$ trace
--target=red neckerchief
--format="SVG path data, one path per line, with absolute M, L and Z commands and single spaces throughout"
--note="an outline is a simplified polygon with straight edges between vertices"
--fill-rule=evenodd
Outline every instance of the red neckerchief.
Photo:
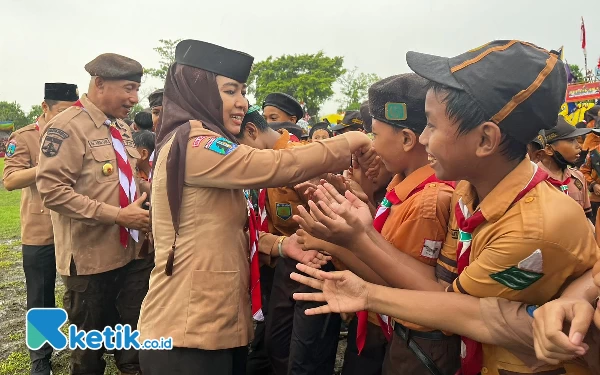
M 571 177 L 567 177 L 564 181 L 560 181 L 551 177 L 548 176 L 547 181 L 551 183 L 554 186 L 558 188 L 558 189 L 566 194 L 568 194 L 568 185 L 571 181 Z
M 112 144 L 116 157 L 118 170 L 116 171 L 119 175 L 119 204 L 122 209 L 126 207 L 138 198 L 136 185 L 133 176 L 133 171 L 128 159 L 122 136 L 115 126 L 111 126 L 111 120 L 107 119 L 104 123 L 109 129 L 112 140 Z M 120 241 L 123 247 L 127 248 L 129 235 L 138 243 L 139 237 L 139 231 L 120 226 Z M 73 106 L 86 110 L 79 99 Z
M 395 189 L 391 189 L 386 195 L 379 207 L 373 222 L 374 227 L 380 234 L 391 210 L 391 207 L 402 203 L 402 201 L 397 195 Z M 358 321 L 356 343 L 359 355 L 364 347 L 367 335 L 368 319 L 368 311 L 359 311 L 357 314 Z M 423 181 L 408 194 L 406 199 L 423 190 L 427 184 L 436 182 L 445 184 L 454 187 L 456 183 L 452 182 L 440 180 L 433 174 Z M 387 340 L 390 341 L 392 336 L 391 318 L 385 315 L 378 314 L 378 318 L 380 325 Z
M 253 318 L 258 321 L 264 321 L 264 316 L 262 310 L 262 299 L 260 281 L 260 269 L 258 251 L 259 227 L 256 215 L 249 197 L 247 197 L 248 217 L 249 244 L 250 258 L 250 280 L 249 289 L 251 297 L 251 309 Z
M 468 216 L 468 209 L 460 198 L 455 207 L 455 215 L 459 229 L 459 239 L 457 247 L 457 262 L 458 276 L 462 273 L 469 263 L 473 233 L 478 227 L 486 221 L 482 212 L 478 209 L 470 216 Z M 468 375 L 477 375 L 481 370 L 483 363 L 483 352 L 481 343 L 466 337 L 461 337 L 462 342 L 461 355 L 461 368 L 457 374 Z M 526 194 L 541 182 L 547 179 L 548 175 L 543 169 L 535 165 L 536 170 L 532 178 L 525 188 L 517 195 L 512 204 L 516 203 Z

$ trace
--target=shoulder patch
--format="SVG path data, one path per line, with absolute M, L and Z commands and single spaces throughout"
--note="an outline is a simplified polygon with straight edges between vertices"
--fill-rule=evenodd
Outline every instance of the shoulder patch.
M 10 140 L 6 146 L 6 150 L 5 155 L 7 157 L 12 157 L 16 151 L 16 147 L 17 145 L 16 140 L 12 139 L 14 140 Z
M 276 216 L 285 221 L 289 220 L 292 216 L 292 208 L 290 203 L 276 203 Z
M 47 157 L 53 157 L 57 155 L 61 146 L 63 141 L 69 137 L 67 133 L 60 129 L 56 128 L 49 128 L 46 132 L 43 143 L 41 149 L 42 153 Z
M 575 178 L 574 179 L 574 183 L 576 187 L 580 190 L 584 189 L 583 188 L 583 184 L 579 179 Z
M 436 259 L 439 257 L 440 251 L 442 247 L 443 241 L 437 241 L 425 239 L 423 247 L 421 252 L 421 256 L 427 258 L 432 259 Z
M 227 139 L 222 137 L 213 138 L 208 141 L 204 147 L 205 149 L 210 150 L 219 154 L 223 155 L 227 155 L 238 147 L 238 145 L 232 142 Z
M 496 273 L 490 275 L 491 278 L 501 284 L 511 289 L 516 290 L 523 290 L 530 286 L 543 277 L 544 274 L 522 270 L 518 268 L 513 266 L 503 271 Z
M 209 138 L 209 136 L 198 136 L 196 137 L 195 137 L 193 142 L 192 147 L 196 148 L 199 147 L 203 139 Z

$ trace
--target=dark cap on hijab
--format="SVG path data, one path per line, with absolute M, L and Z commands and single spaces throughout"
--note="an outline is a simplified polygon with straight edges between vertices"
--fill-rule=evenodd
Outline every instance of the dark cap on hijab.
M 291 116 L 296 116 L 296 119 L 299 120 L 304 117 L 304 111 L 302 107 L 298 101 L 291 96 L 287 94 L 283 93 L 270 93 L 265 99 L 262 106 L 263 110 L 267 106 L 272 106 L 277 108 L 281 110 Z
M 149 95 L 148 99 L 150 108 L 153 108 L 158 106 L 162 106 L 163 97 L 164 91 L 164 89 L 158 89 Z
M 45 83 L 45 91 L 44 98 L 45 100 L 64 101 L 77 101 L 79 98 L 79 94 L 77 85 L 73 84 L 63 83 Z
M 175 61 L 180 64 L 190 66 L 230 78 L 242 83 L 247 81 L 254 59 L 253 57 L 245 53 L 229 49 L 206 42 L 194 40 L 183 40 L 176 46 L 175 57 Z
M 414 73 L 407 73 L 389 77 L 373 84 L 369 89 L 369 100 L 370 112 L 373 118 L 377 120 L 397 127 L 410 129 L 419 134 L 424 130 L 427 122 L 424 109 L 428 81 Z
M 364 122 L 361 116 L 361 111 L 346 111 L 343 119 L 341 123 L 332 126 L 331 130 L 336 132 L 346 128 L 363 129 Z
M 157 128 L 158 156 L 166 142 L 173 137 L 173 141 L 167 157 L 166 169 L 167 179 L 167 194 L 176 240 L 179 234 L 180 214 L 186 165 L 186 156 L 192 120 L 200 121 L 204 128 L 216 133 L 234 143 L 238 143 L 236 137 L 227 130 L 223 123 L 223 104 L 216 81 L 218 74 L 242 82 L 246 81 L 253 58 L 246 54 L 201 42 L 187 40 L 179 43 L 176 48 L 176 62 L 170 66 L 165 82 L 162 113 Z M 174 242 L 165 267 L 165 272 L 169 277 L 173 271 L 176 243 Z M 220 60 L 222 66 L 217 66 Z M 202 159 L 196 162 L 203 163 Z

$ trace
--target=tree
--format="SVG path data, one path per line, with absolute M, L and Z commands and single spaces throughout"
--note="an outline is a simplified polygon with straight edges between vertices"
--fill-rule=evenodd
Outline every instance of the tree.
M 16 130 L 31 123 L 19 104 L 15 102 L 10 103 L 5 101 L 0 101 L 0 121 L 13 121 Z
M 576 64 L 568 64 L 571 72 L 576 82 L 583 82 L 584 80 L 584 75 L 580 67 Z
M 342 111 L 347 110 L 359 110 L 362 102 L 367 99 L 369 86 L 382 79 L 376 74 L 357 73 L 357 66 L 355 68 L 341 76 L 339 80 L 341 87 L 342 98 L 337 100 Z
M 159 69 L 152 68 L 144 69 L 144 73 L 149 75 L 155 77 L 165 80 L 169 66 L 175 62 L 175 50 L 177 45 L 182 39 L 173 40 L 167 39 L 160 39 L 159 42 L 161 45 L 152 49 L 160 55 Z
M 33 105 L 27 115 L 28 122 L 29 124 L 33 123 L 43 114 L 43 110 L 41 105 Z
M 248 80 L 249 93 L 254 95 L 257 103 L 262 103 L 267 95 L 274 92 L 282 92 L 292 96 L 299 101 L 304 103 L 310 116 L 316 116 L 322 104 L 334 94 L 332 87 L 334 83 L 345 71 L 343 67 L 343 57 L 338 56 L 331 58 L 326 56 L 320 51 L 316 54 L 286 55 L 276 58 L 270 56 L 265 60 L 254 64 Z

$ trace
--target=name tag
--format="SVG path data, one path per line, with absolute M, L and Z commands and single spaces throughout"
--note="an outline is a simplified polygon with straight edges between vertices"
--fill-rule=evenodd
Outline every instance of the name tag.
M 103 139 L 89 140 L 88 142 L 91 148 L 92 147 L 99 147 L 109 145 L 109 146 L 112 145 L 110 140 L 107 138 L 105 138 Z

